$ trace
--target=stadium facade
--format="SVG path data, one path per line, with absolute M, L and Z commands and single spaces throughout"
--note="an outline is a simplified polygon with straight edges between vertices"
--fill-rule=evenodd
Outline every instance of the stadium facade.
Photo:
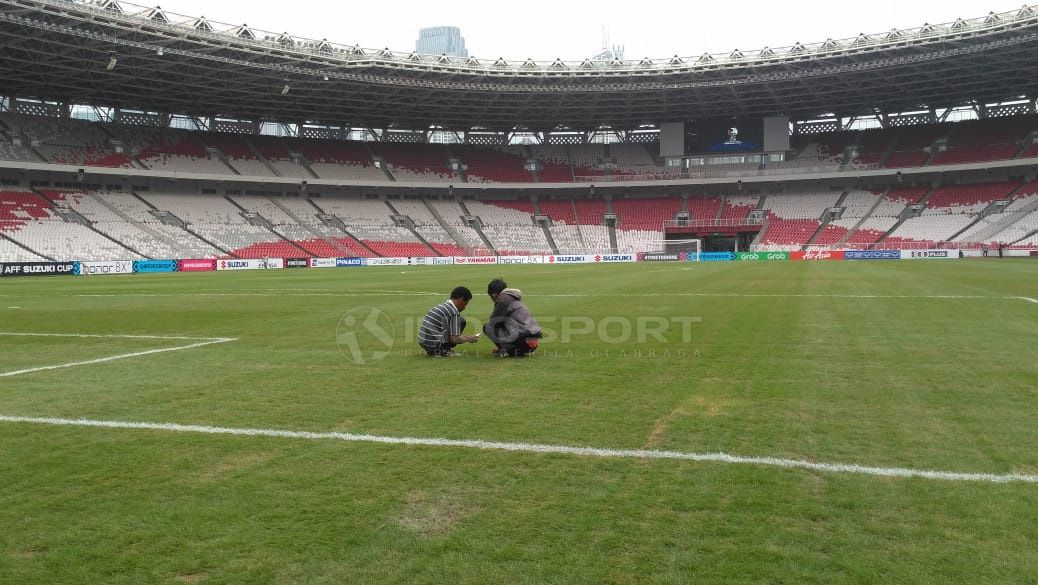
M 1038 163 L 1038 14 L 1032 7 L 970 20 L 774 49 L 661 59 L 565 62 L 507 61 L 371 50 L 300 38 L 112 1 L 0 0 L 2 99 L 0 103 L 0 175 L 6 189 L 0 213 L 4 253 L 50 259 L 67 252 L 53 240 L 70 241 L 98 259 L 118 253 L 144 258 L 272 255 L 429 256 L 480 253 L 645 252 L 667 237 L 704 237 L 719 249 L 798 251 L 810 247 L 1030 246 L 1038 226 L 1035 168 Z M 784 126 L 790 142 L 769 150 L 768 134 Z

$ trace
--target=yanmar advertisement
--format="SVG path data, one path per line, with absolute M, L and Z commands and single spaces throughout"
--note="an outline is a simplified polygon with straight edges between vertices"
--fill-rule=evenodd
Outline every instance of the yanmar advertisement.
M 456 257 L 453 258 L 454 264 L 459 265 L 481 265 L 498 264 L 499 260 L 497 256 L 466 257 Z

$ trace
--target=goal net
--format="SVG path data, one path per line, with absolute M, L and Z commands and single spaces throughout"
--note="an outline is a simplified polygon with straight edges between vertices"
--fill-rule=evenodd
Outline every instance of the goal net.
M 686 259 L 698 262 L 701 251 L 701 239 L 671 239 L 669 240 L 658 240 L 649 244 L 646 254 L 663 255 L 680 255 L 682 259 Z

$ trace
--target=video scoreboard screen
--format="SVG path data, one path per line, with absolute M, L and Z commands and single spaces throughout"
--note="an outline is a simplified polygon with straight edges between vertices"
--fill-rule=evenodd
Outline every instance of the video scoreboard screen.
M 790 145 L 789 117 L 776 116 L 760 118 L 737 117 L 709 120 L 695 120 L 682 124 L 669 124 L 661 125 L 662 134 L 661 155 L 666 156 L 699 155 L 722 155 L 728 153 L 773 153 L 787 151 Z

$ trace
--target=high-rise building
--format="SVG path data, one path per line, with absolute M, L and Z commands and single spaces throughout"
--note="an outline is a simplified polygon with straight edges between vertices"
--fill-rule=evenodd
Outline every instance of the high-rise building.
M 455 57 L 468 57 L 469 55 L 459 28 L 451 26 L 441 26 L 420 29 L 418 39 L 416 43 L 416 52 L 422 54 L 439 55 L 443 54 Z

